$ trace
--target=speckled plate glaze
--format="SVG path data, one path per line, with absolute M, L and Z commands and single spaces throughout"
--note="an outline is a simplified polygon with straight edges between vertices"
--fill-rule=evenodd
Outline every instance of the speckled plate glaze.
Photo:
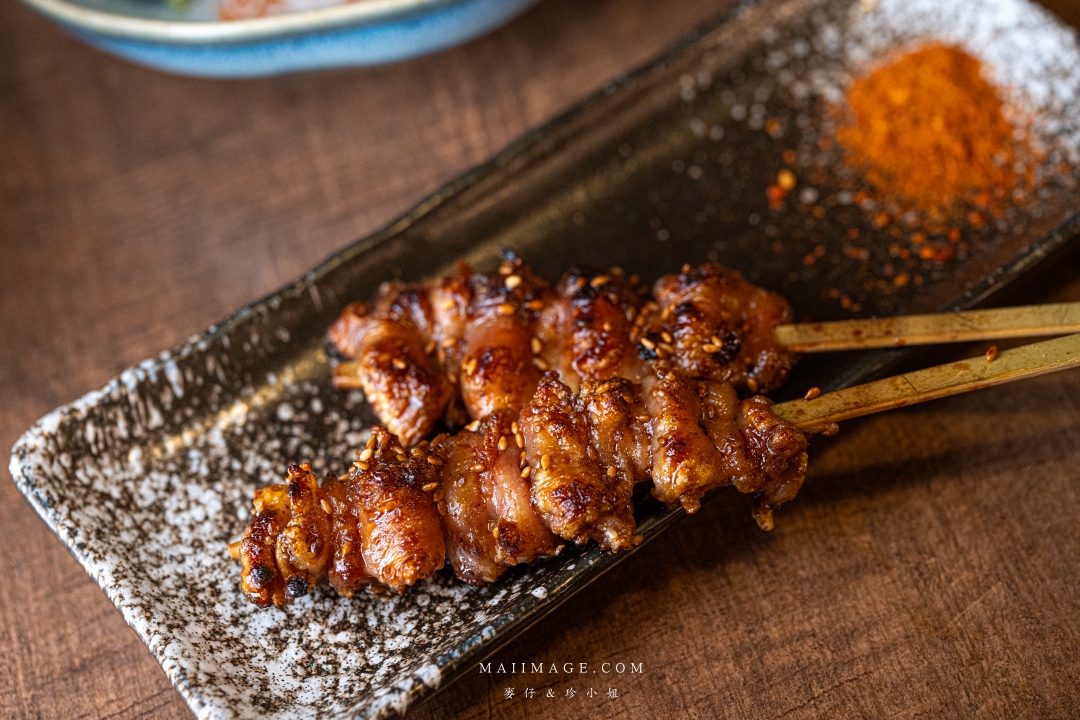
M 649 279 L 688 263 L 719 259 L 790 298 L 800 314 L 819 318 L 971 307 L 1075 240 L 1080 230 L 1074 174 L 1063 165 L 1076 160 L 1080 57 L 1075 37 L 1041 9 L 1019 0 L 943 4 L 926 0 L 884 0 L 872 8 L 845 0 L 788 0 L 754 4 L 703 30 L 651 65 L 623 79 L 430 198 L 389 228 L 346 249 L 290 286 L 39 421 L 15 445 L 10 467 L 17 486 L 136 630 L 199 718 L 377 718 L 401 712 L 448 684 L 633 552 L 616 555 L 572 547 L 551 561 L 514 568 L 492 586 L 469 587 L 442 573 L 402 597 L 341 599 L 323 588 L 285 609 L 258 609 L 244 600 L 225 544 L 242 532 L 255 488 L 280 480 L 287 462 L 310 459 L 317 471 L 343 471 L 374 419 L 360 395 L 334 391 L 328 371 L 323 331 L 348 301 L 373 296 L 383 280 L 434 276 L 459 258 L 493 270 L 498 247 L 513 246 L 549 277 L 575 262 L 618 264 Z M 827 107 L 855 70 L 925 37 L 962 42 L 988 63 L 1045 148 L 1036 197 L 1008 209 L 1000 219 L 964 227 L 953 259 L 904 257 L 892 247 L 915 241 L 875 222 L 881 208 L 851 203 L 849 181 L 820 143 L 831 122 Z M 888 352 L 802 363 L 787 390 L 789 397 L 813 384 L 834 388 L 884 370 L 897 356 Z M 802 183 L 793 193 L 809 202 L 770 210 L 764 191 L 792 156 Z M 636 510 L 646 540 L 683 517 L 641 497 Z M 896 283 L 900 271 L 922 282 Z
M 371 65 L 397 61 L 457 45 L 503 25 L 539 0 L 356 0 L 324 8 L 328 0 L 312 0 L 312 9 L 228 22 L 219 20 L 217 0 L 22 0 L 30 6 L 87 43 L 137 63 L 165 71 L 202 77 L 241 78 L 333 67 Z

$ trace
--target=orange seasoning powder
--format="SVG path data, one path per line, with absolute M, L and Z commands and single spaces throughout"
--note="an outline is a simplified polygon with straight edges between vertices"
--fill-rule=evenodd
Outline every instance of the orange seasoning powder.
M 1000 199 L 1017 184 L 1018 177 L 1013 168 L 1017 156 L 1012 126 L 1002 114 L 1002 101 L 994 87 L 984 79 L 980 62 L 957 47 L 929 44 L 853 82 L 846 96 L 855 123 L 839 129 L 838 140 L 847 150 L 847 161 L 862 169 L 867 179 L 884 193 L 899 195 L 925 210 L 941 209 L 984 193 Z

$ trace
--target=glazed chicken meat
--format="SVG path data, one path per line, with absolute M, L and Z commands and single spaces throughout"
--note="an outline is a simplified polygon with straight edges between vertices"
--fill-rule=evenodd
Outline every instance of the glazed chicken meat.
M 792 321 L 793 313 L 785 299 L 748 283 L 736 272 L 715 264 L 683 268 L 682 273 L 661 277 L 652 291 L 620 270 L 572 269 L 554 286 L 532 272 L 518 256 L 507 253 L 497 275 L 477 274 L 461 263 L 452 274 L 422 284 L 388 283 L 375 302 L 350 304 L 330 329 L 328 338 L 347 360 L 334 369 L 337 387 L 362 389 L 381 422 L 407 446 L 417 444 L 444 418 L 451 424 L 484 417 L 499 409 L 522 410 L 548 369 L 575 392 L 583 381 L 618 377 L 640 383 L 654 361 L 665 360 L 691 378 L 731 383 L 739 392 L 770 392 L 781 386 L 797 358 L 772 340 L 772 327 Z
M 257 491 L 249 529 L 230 549 L 241 560 L 243 592 L 253 603 L 282 605 L 307 593 L 324 575 L 339 593 L 400 592 L 448 564 L 467 583 L 492 582 L 509 567 L 559 553 L 567 541 L 582 545 L 594 540 L 603 550 L 622 551 L 639 544 L 632 504 L 636 488 L 645 487 L 665 506 L 696 512 L 706 491 L 730 485 L 754 498 L 754 516 L 762 529 L 772 529 L 774 509 L 795 496 L 807 471 L 806 438 L 798 428 L 770 412 L 770 400 L 757 394 L 780 387 L 797 358 L 772 340 L 772 328 L 794 317 L 785 299 L 751 284 L 734 271 L 712 263 L 661 278 L 651 289 L 619 270 L 571 269 L 554 285 L 532 272 L 518 256 L 505 252 L 498 274 L 479 274 L 460 263 L 450 275 L 419 284 L 389 283 L 374 302 L 350 304 L 330 329 L 329 338 L 343 359 L 333 370 L 337 387 L 362 389 L 381 421 L 343 479 L 330 475 L 319 485 L 308 465 L 290 466 L 287 483 Z M 432 438 L 437 426 L 449 430 Z

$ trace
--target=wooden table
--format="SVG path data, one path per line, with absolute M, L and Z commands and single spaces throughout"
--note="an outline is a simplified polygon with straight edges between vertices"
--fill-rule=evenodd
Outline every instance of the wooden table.
M 723 8 L 724 0 L 549 0 L 505 29 L 465 47 L 396 66 L 233 83 L 174 78 L 139 69 L 86 48 L 9 0 L 0 7 L 0 442 L 6 449 L 35 419 L 288 281 L 336 249 L 385 223 L 442 184 Z M 1076 717 L 1080 710 L 1080 375 L 1075 371 L 847 424 L 838 438 L 813 442 L 813 474 L 798 502 L 781 512 L 773 534 L 758 532 L 738 497 L 713 504 L 562 608 L 494 659 L 496 663 L 641 663 L 642 673 L 600 678 L 473 674 L 417 711 L 416 718 L 527 717 Z M 191 715 L 142 643 L 6 480 L 0 483 L 0 718 L 179 718 Z M 1018 293 L 1015 300 L 1080 299 L 1079 257 Z

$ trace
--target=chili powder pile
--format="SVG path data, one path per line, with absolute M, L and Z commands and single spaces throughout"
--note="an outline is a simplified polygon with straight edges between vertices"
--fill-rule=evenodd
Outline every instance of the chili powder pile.
M 1018 154 L 1013 127 L 1002 114 L 1003 102 L 994 87 L 984 79 L 980 62 L 960 49 L 945 45 L 929 45 L 907 54 L 853 82 L 845 97 L 856 122 L 838 130 L 838 141 L 847 151 L 847 161 L 863 170 L 865 177 L 885 194 L 899 195 L 925 210 L 944 209 L 961 200 L 990 197 L 1002 199 L 1020 180 L 1013 168 Z

